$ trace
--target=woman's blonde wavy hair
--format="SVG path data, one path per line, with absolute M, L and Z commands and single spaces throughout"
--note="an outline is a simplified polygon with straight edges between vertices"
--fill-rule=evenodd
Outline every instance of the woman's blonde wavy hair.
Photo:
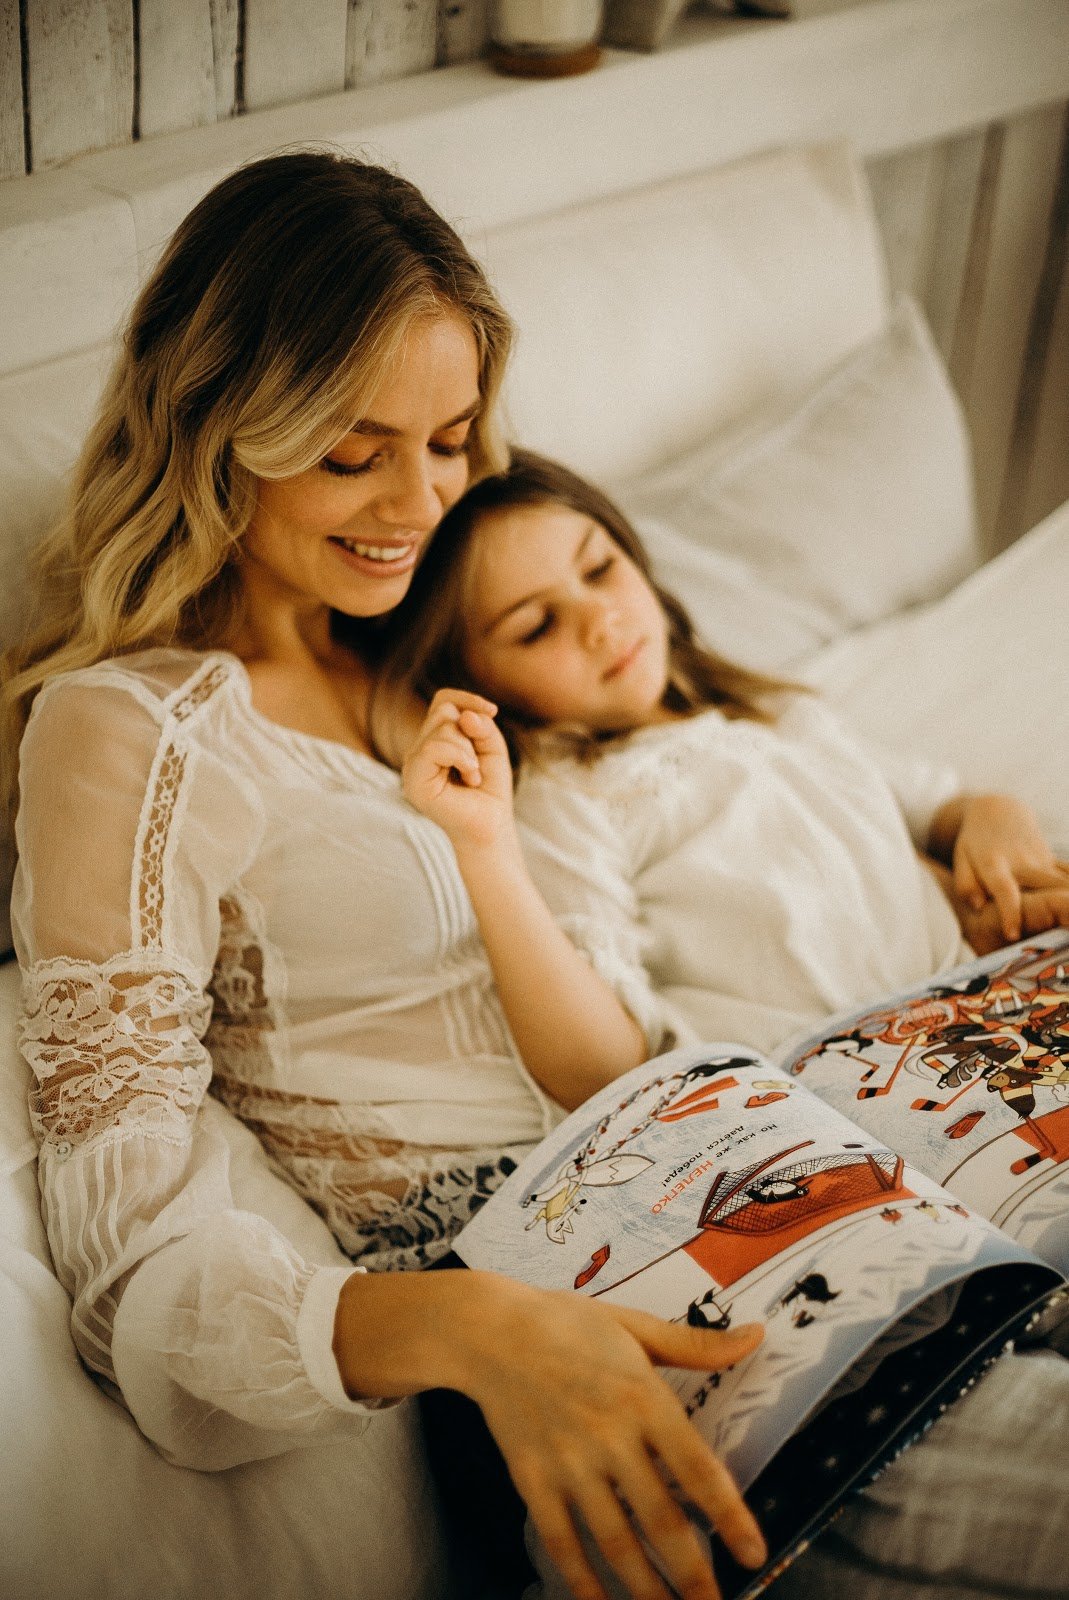
M 380 386 L 415 319 L 454 310 L 468 320 L 477 341 L 482 408 L 468 439 L 471 480 L 500 469 L 508 459 L 495 425 L 495 407 L 512 330 L 481 269 L 455 233 L 409 182 L 385 169 L 332 151 L 303 150 L 269 157 L 239 169 L 212 189 L 183 221 L 134 305 L 121 350 L 75 472 L 64 516 L 40 549 L 34 569 L 42 605 L 32 632 L 0 662 L 0 782 L 13 806 L 19 742 L 36 692 L 53 675 L 157 644 L 223 644 L 238 619 L 240 598 L 236 556 L 255 507 L 257 478 L 284 478 L 308 469 L 337 445 Z

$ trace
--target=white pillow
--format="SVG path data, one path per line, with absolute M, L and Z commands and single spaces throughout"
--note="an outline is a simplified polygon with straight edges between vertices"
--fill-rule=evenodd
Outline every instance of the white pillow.
M 886 277 L 880 240 L 861 164 L 845 144 L 768 152 L 722 167 L 517 223 L 490 233 L 484 251 L 492 282 L 519 328 L 518 346 L 507 377 L 506 396 L 511 431 L 516 439 L 602 482 L 654 469 L 754 409 L 798 394 L 881 327 L 887 311 Z
M 943 594 L 978 564 L 969 443 L 961 409 L 921 313 L 912 301 L 901 297 L 880 334 L 848 357 L 796 404 L 764 418 L 728 439 L 715 437 L 692 454 L 618 491 L 631 515 L 656 519 L 695 543 L 735 559 L 755 577 L 803 608 L 810 650 L 850 628 Z M 717 596 L 706 596 L 711 646 L 719 645 Z M 719 606 L 724 628 L 729 631 L 735 603 L 730 595 Z
M 638 515 L 634 527 L 653 559 L 657 578 L 663 587 L 683 602 L 701 639 L 726 659 L 757 671 L 789 674 L 796 662 L 811 655 L 815 642 L 824 638 L 825 618 L 819 608 L 806 601 L 796 599 L 762 581 L 745 561 L 680 535 L 664 522 Z
M 1031 803 L 1057 853 L 1069 860 L 1069 633 L 1065 617 L 1069 585 L 1069 502 L 945 598 L 909 614 L 888 619 L 841 640 L 820 652 L 804 671 L 861 736 L 918 758 L 950 762 L 966 789 L 1012 792 Z

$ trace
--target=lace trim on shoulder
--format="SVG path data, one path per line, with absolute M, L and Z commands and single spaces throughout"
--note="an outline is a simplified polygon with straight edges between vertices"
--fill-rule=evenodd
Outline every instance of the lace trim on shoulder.
M 18 1041 L 37 1081 L 30 1095 L 30 1117 L 39 1140 L 63 1159 L 74 1147 L 133 1130 L 182 1139 L 208 1085 L 211 1067 L 200 1041 L 209 1021 L 210 1003 L 192 977 L 179 970 L 147 970 L 137 957 L 115 957 L 103 967 L 59 958 L 28 971 L 23 984 L 24 1006 Z
M 158 946 L 163 940 L 165 903 L 165 854 L 187 764 L 186 750 L 180 737 L 168 740 L 156 755 L 139 831 L 136 909 L 141 941 L 146 946 Z M 207 663 L 180 692 L 170 711 L 171 722 L 181 728 L 216 692 L 230 677 L 232 669 L 222 660 L 214 660 Z

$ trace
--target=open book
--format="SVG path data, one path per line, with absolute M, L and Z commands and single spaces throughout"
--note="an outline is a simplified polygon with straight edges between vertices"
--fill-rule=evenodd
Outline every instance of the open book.
M 1059 929 L 960 968 L 923 988 L 836 1019 L 821 1033 L 769 1060 L 743 1046 L 720 1043 L 659 1057 L 610 1085 L 574 1112 L 525 1160 L 454 1242 L 466 1264 L 716 1328 L 761 1319 L 767 1334 L 758 1351 L 722 1375 L 667 1374 L 710 1444 L 727 1461 L 766 1533 L 772 1557 L 759 1577 L 735 1566 L 721 1546 L 716 1563 L 724 1594 L 738 1600 L 761 1591 L 831 1517 L 851 1489 L 865 1484 L 962 1392 L 992 1359 L 1064 1300 L 1069 1269 L 1069 934 Z

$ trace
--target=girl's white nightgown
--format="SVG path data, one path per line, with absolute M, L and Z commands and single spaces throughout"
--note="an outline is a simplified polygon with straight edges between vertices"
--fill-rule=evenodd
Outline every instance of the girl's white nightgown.
M 936 808 L 958 790 L 952 770 L 900 761 L 886 776 L 815 695 L 787 697 L 775 725 L 727 719 L 717 710 L 641 730 L 588 767 L 568 760 L 522 774 L 516 811 L 540 843 L 529 855 L 532 871 L 551 908 L 580 942 L 593 937 L 638 944 L 654 990 L 673 1015 L 680 1038 L 745 1042 L 767 1052 L 839 1011 L 923 981 L 972 955 L 941 888 L 916 857 Z

